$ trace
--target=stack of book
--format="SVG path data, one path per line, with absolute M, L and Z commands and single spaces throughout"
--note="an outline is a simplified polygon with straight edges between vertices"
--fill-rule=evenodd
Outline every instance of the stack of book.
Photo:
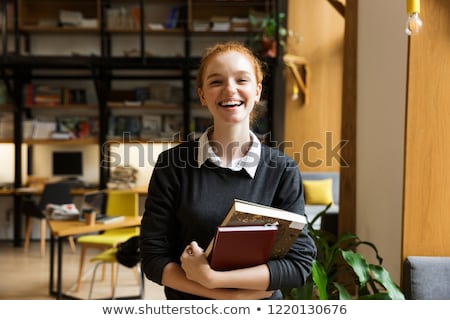
M 214 16 L 212 17 L 211 18 L 211 25 L 212 23 L 211 31 L 222 32 L 230 31 L 231 26 L 231 22 L 230 17 L 226 16 Z
M 205 252 L 212 268 L 221 271 L 250 267 L 266 263 L 269 259 L 276 259 L 284 257 L 307 223 L 306 216 L 287 211 L 242 200 L 236 199 L 221 224 L 217 229 L 215 236 L 210 242 Z
M 53 106 L 75 104 L 87 104 L 86 90 L 82 88 L 70 88 L 54 86 L 50 85 L 32 84 L 31 83 L 26 86 L 24 93 L 24 100 L 28 106 L 38 105 L 47 106 Z

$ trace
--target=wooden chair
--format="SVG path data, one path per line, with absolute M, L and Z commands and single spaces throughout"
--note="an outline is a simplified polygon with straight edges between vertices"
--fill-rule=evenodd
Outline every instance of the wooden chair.
M 24 242 L 24 251 L 28 253 L 30 241 L 33 219 L 37 219 L 40 220 L 40 250 L 41 256 L 45 256 L 46 236 L 46 228 L 47 224 L 46 217 L 44 213 L 45 208 L 49 203 L 56 204 L 64 204 L 73 203 L 73 198 L 71 194 L 69 185 L 64 183 L 47 183 L 44 187 L 40 200 L 38 204 L 32 199 L 29 197 L 25 198 L 22 203 L 22 211 L 26 216 L 26 226 Z M 69 237 L 69 241 L 72 251 L 76 251 L 75 243 L 73 237 Z
M 86 254 L 88 248 L 99 248 L 103 250 L 112 248 L 116 248 L 118 244 L 127 240 L 130 238 L 139 234 L 138 226 L 131 228 L 124 228 L 108 230 L 100 234 L 87 235 L 78 237 L 77 242 L 81 247 L 80 254 L 80 260 L 76 291 L 78 292 L 80 288 L 84 271 L 83 271 Z M 106 211 L 106 216 L 139 216 L 139 204 L 138 193 L 132 191 L 114 190 L 108 192 Z M 111 284 L 113 288 L 116 281 L 115 276 L 116 269 L 114 263 L 112 263 L 112 271 Z

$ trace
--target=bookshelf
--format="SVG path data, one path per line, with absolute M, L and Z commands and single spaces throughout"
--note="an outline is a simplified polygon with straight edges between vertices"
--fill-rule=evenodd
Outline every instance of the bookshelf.
M 197 66 L 204 48 L 218 41 L 235 40 L 248 43 L 255 33 L 245 21 L 250 12 L 273 14 L 287 8 L 286 0 L 209 1 L 203 0 L 161 0 L 155 1 L 125 0 L 49 0 L 42 2 L 31 0 L 1 0 L 1 17 L 8 22 L 2 26 L 3 45 L 0 66 L 2 78 L 11 103 L 9 107 L 0 104 L 0 114 L 9 113 L 13 123 L 13 137 L 6 139 L 0 138 L 0 142 L 14 143 L 14 188 L 24 187 L 26 179 L 21 169 L 23 160 L 28 159 L 28 169 L 36 153 L 32 151 L 39 146 L 97 146 L 99 158 L 103 165 L 98 168 L 98 186 L 105 188 L 110 176 L 109 147 L 115 144 L 139 143 L 144 144 L 174 143 L 194 137 L 207 125 L 209 116 L 206 109 L 199 106 L 194 85 Z M 283 107 L 282 95 L 273 93 L 282 91 L 281 57 L 264 59 L 268 67 L 264 94 L 264 110 L 255 130 L 262 138 L 271 131 L 276 116 L 274 106 Z M 77 118 L 90 122 L 88 135 L 71 132 L 70 138 L 35 136 L 29 132 L 29 126 L 34 126 L 39 119 L 55 121 L 57 129 L 61 129 L 63 117 L 68 122 Z M 54 94 L 52 102 L 36 102 L 36 94 L 26 95 L 27 87 L 34 93 L 46 87 L 61 93 L 59 100 Z M 15 195 L 14 242 L 18 246 L 21 242 L 20 195 Z M 78 100 L 70 99 L 73 90 L 84 96 Z M 26 145 L 25 154 L 22 145 Z

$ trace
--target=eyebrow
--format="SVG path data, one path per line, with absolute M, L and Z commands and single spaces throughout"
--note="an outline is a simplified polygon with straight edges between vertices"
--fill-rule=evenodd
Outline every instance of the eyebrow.
M 220 76 L 220 74 L 218 73 L 213 73 L 209 75 L 208 75 L 206 79 L 208 79 L 216 76 Z
M 251 72 L 242 70 L 243 71 L 238 71 L 239 76 L 240 75 L 245 74 L 243 75 L 251 76 Z M 218 76 L 223 76 L 219 73 L 213 73 L 209 75 L 205 78 L 208 79 Z

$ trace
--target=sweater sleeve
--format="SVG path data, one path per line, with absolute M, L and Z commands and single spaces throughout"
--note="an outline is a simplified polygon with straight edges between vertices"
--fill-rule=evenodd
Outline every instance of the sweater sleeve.
M 178 193 L 177 177 L 173 166 L 168 165 L 169 153 L 163 152 L 159 157 L 153 172 L 149 185 L 148 194 L 145 204 L 145 209 L 141 225 L 140 240 L 140 246 L 143 271 L 147 278 L 156 283 L 161 284 L 163 269 L 170 262 L 175 260 L 173 257 L 173 240 L 176 233 L 173 214 L 175 210 L 174 206 L 177 202 L 175 198 Z
M 308 235 L 306 225 L 285 257 L 281 259 L 271 260 L 268 263 L 270 274 L 270 279 L 269 290 L 274 290 L 282 288 L 291 288 L 303 286 L 311 272 L 312 262 L 316 258 L 317 250 L 312 238 Z M 303 186 L 301 176 L 297 166 L 292 162 L 286 168 L 278 187 L 276 195 L 273 201 L 273 206 L 301 214 L 304 214 L 304 203 Z

